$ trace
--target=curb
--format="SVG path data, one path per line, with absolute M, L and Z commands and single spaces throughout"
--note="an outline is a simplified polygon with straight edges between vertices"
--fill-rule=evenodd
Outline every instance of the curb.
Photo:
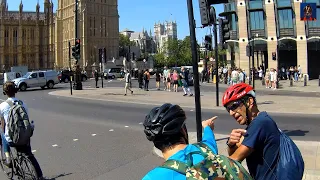
M 63 90 L 58 90 L 47 93 L 50 95 L 64 97 L 81 99 L 94 100 L 112 102 L 135 104 L 146 105 L 158 106 L 164 104 L 162 103 L 145 102 L 129 101 L 120 100 L 112 99 L 100 99 L 87 97 L 83 97 L 72 95 L 66 95 L 56 94 L 56 91 L 65 91 Z M 292 112 L 286 112 L 274 110 L 272 111 L 267 111 L 271 113 L 283 114 L 287 114 L 306 115 L 320 115 L 320 113 L 310 113 Z M 221 106 L 217 107 L 202 107 L 200 108 L 206 110 L 225 111 L 225 108 Z M 195 109 L 195 106 L 179 105 L 183 108 Z M 116 87 L 111 87 L 114 89 L 119 89 Z M 87 88 L 90 89 L 96 89 L 94 88 Z M 109 89 L 111 89 L 110 87 Z

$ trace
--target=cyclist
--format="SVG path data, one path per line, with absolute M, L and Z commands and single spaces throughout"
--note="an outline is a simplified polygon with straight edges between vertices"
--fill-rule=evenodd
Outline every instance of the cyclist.
M 5 155 L 6 160 L 5 160 L 4 164 L 9 167 L 13 166 L 12 165 L 10 155 L 10 150 L 9 146 L 14 146 L 7 130 L 5 130 L 9 128 L 8 123 L 9 125 L 8 118 L 10 109 L 10 105 L 5 101 L 0 104 L 1 121 L 2 129 L 1 134 L 3 150 Z M 25 146 L 15 146 L 16 150 L 19 152 L 26 154 L 29 159 L 32 163 L 35 168 L 36 171 L 39 178 L 39 179 L 43 179 L 42 176 L 43 176 L 42 171 L 36 159 L 32 153 L 31 150 L 31 146 L 30 142 Z M 7 95 L 8 99 L 14 103 L 19 102 L 17 101 L 23 102 L 14 96 L 16 95 L 16 94 L 18 90 L 15 85 L 14 82 L 6 82 L 3 86 L 3 95 Z M 23 107 L 24 107 L 27 113 L 29 112 L 25 103 L 23 103 Z
M 146 117 L 144 124 L 144 131 L 148 140 L 153 142 L 155 147 L 162 151 L 163 156 L 166 160 L 171 159 L 178 160 L 186 163 L 186 153 L 194 151 L 200 151 L 196 146 L 189 144 L 187 129 L 185 124 L 186 118 L 185 113 L 180 106 L 176 105 L 168 104 L 164 104 L 160 107 L 157 107 L 152 109 L 150 113 Z M 186 176 L 173 170 L 161 167 L 157 167 L 144 176 L 143 180 L 159 179 L 174 180 L 186 179 Z M 213 131 L 214 125 L 214 121 L 217 118 L 215 117 L 202 122 L 202 125 L 204 129 L 203 141 L 202 142 L 209 146 L 213 152 L 213 153 L 217 154 L 218 150 Z M 200 155 L 196 155 L 198 156 L 194 156 L 194 162 L 200 162 L 204 157 Z
M 223 96 L 222 101 L 223 104 L 231 116 L 241 125 L 247 125 L 246 129 L 233 129 L 227 142 L 229 157 L 234 160 L 241 161 L 246 160 L 249 171 L 252 177 L 257 180 L 266 180 L 264 179 L 272 180 L 277 179 L 276 175 L 277 163 L 279 157 L 280 137 L 280 132 L 274 120 L 265 112 L 260 112 L 257 106 L 256 99 L 256 95 L 252 87 L 245 83 L 241 83 L 232 86 L 227 89 Z

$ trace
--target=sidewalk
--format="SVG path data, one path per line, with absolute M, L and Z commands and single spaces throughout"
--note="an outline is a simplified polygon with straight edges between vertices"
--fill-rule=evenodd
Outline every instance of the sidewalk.
M 70 90 L 59 90 L 48 93 L 52 95 L 78 98 L 89 99 L 118 102 L 141 104 L 158 105 L 169 102 L 181 105 L 182 107 L 193 108 L 195 103 L 194 97 L 183 97 L 183 92 L 175 92 L 159 91 L 155 90 L 145 91 L 136 88 L 132 88 L 134 92 L 132 96 L 129 92 L 127 96 L 124 96 L 124 88 L 106 87 L 108 88 L 90 88 L 79 91 L 73 91 L 72 97 L 70 94 Z M 257 99 L 259 109 L 270 112 L 281 113 L 291 113 L 314 114 L 320 114 L 320 110 L 319 106 L 320 98 L 310 97 L 279 96 L 273 95 L 269 95 L 267 96 L 258 96 Z M 225 110 L 222 106 L 221 101 L 223 93 L 219 93 L 219 107 L 216 107 L 216 97 L 215 92 L 202 92 L 201 95 L 201 107 L 204 109 Z
M 310 141 L 306 142 L 302 141 L 294 141 L 299 148 L 301 152 L 304 159 L 305 167 L 304 175 L 303 180 L 320 180 L 320 142 Z M 227 155 L 226 144 L 225 144 L 228 137 L 228 135 L 216 134 L 215 135 L 217 143 L 218 149 L 219 154 Z M 196 137 L 196 132 L 189 132 L 189 139 L 190 143 L 195 143 L 196 141 L 197 135 Z M 154 148 L 154 153 L 159 156 L 162 157 L 161 151 L 157 150 L 159 149 Z M 246 162 L 247 161 L 243 161 L 242 164 L 247 169 Z
M 297 82 L 293 82 L 293 86 L 291 88 L 290 85 L 290 81 L 288 80 L 282 80 L 279 82 L 279 86 L 281 86 L 276 90 L 279 91 L 289 91 L 308 92 L 320 92 L 319 80 L 317 79 L 313 80 L 311 80 L 307 82 L 307 86 L 304 86 L 304 82 L 302 81 Z M 258 90 L 268 90 L 272 91 L 272 89 L 266 89 L 265 85 L 262 85 L 261 81 L 259 80 L 255 80 L 255 89 Z M 210 83 L 201 83 L 200 81 L 200 85 L 205 86 L 215 86 L 215 82 L 214 84 L 211 80 Z M 228 85 L 223 83 L 219 83 L 219 86 L 227 88 L 228 86 Z

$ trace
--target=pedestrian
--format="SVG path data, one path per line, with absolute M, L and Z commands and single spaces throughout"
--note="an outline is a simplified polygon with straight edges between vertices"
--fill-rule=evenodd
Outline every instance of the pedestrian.
M 143 70 L 139 70 L 138 73 L 138 77 L 139 89 L 143 89 L 143 77 L 144 73 L 143 75 Z
M 303 175 L 304 165 L 301 155 L 295 144 L 288 141 L 289 138 L 280 131 L 276 123 L 268 113 L 259 111 L 256 100 L 256 93 L 250 85 L 243 83 L 239 83 L 228 88 L 225 92 L 222 99 L 223 106 L 227 109 L 228 113 L 241 125 L 246 125 L 246 129 L 233 129 L 227 141 L 228 153 L 230 158 L 240 162 L 246 159 L 247 165 L 251 176 L 256 180 L 280 180 L 288 179 L 301 180 Z M 279 178 L 284 176 L 289 178 Z
M 97 70 L 95 70 L 94 75 L 96 84 L 96 88 L 100 88 L 98 86 L 99 74 Z
M 127 69 L 125 76 L 125 83 L 126 81 L 125 86 L 125 92 L 124 96 L 128 95 L 127 94 L 127 90 L 131 91 L 131 94 L 133 94 L 133 92 L 130 88 L 131 79 L 131 75 L 129 71 Z
M 190 89 L 188 83 L 189 79 L 186 78 L 189 78 L 188 71 L 187 72 L 183 66 L 181 69 L 181 71 L 180 75 L 182 79 L 181 78 L 182 84 L 182 88 L 184 92 L 184 95 L 182 96 L 187 96 L 188 94 L 189 92 L 189 96 L 193 96 L 193 94 Z M 188 93 L 187 92 L 188 90 Z
M 148 87 L 150 79 L 150 74 L 148 69 L 146 69 L 144 73 L 144 84 L 145 82 L 144 87 L 145 91 L 149 91 Z
M 160 85 L 161 75 L 159 70 L 157 70 L 156 73 L 156 86 L 157 90 L 160 90 Z

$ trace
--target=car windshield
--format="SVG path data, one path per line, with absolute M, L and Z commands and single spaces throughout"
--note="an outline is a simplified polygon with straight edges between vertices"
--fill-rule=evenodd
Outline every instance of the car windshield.
M 24 78 L 28 78 L 30 76 L 31 72 L 26 73 L 23 77 Z

